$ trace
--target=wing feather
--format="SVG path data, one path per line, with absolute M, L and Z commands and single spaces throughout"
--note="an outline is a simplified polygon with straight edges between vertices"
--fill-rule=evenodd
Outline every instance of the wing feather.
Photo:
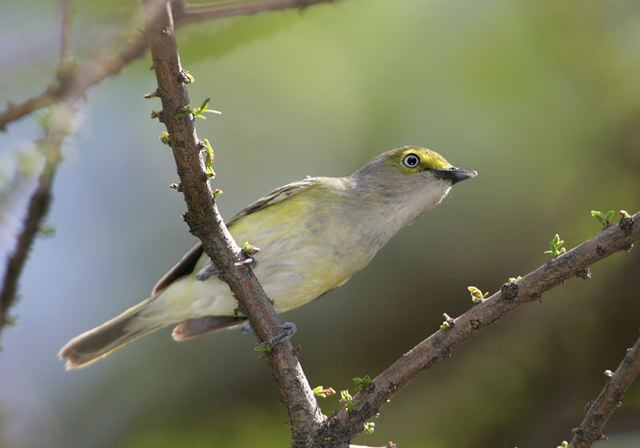
M 308 177 L 306 179 L 288 184 L 278 188 L 262 198 L 247 206 L 233 217 L 227 224 L 229 228 L 237 221 L 242 218 L 285 200 L 317 184 L 319 179 Z M 155 285 L 152 290 L 152 297 L 155 296 L 175 281 L 183 277 L 192 273 L 198 261 L 204 252 L 202 244 L 199 242 L 187 252 L 176 265 L 171 268 Z

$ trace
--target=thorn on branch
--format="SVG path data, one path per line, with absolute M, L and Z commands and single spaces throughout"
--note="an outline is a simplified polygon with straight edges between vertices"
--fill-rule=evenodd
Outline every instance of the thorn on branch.
M 592 274 L 590 268 L 587 267 L 576 272 L 576 276 L 585 280 L 591 279 L 592 278 Z
M 158 88 L 154 91 L 146 94 L 144 96 L 145 99 L 158 98 L 160 97 L 160 93 Z
M 163 116 L 164 112 L 162 111 L 152 111 L 150 115 L 151 120 L 152 119 L 156 119 L 157 118 L 160 122 L 164 122 L 164 118 Z
M 620 210 L 621 220 L 620 218 L 619 226 L 622 231 L 626 234 L 624 235 L 629 235 L 631 232 L 634 224 L 634 220 L 632 216 L 626 211 L 624 210 Z
M 502 295 L 505 300 L 511 300 L 515 299 L 518 295 L 519 291 L 519 286 L 517 282 L 520 278 L 516 278 L 510 277 L 507 282 L 502 285 L 501 290 Z
M 455 325 L 455 319 L 451 318 L 447 313 L 443 313 L 443 318 L 444 320 L 440 327 L 440 329 L 445 331 L 450 329 L 454 327 Z
M 187 70 L 182 69 L 179 73 L 177 77 L 178 82 L 181 82 L 185 84 L 190 84 L 196 81 L 193 75 Z
M 159 138 L 161 142 L 165 145 L 169 146 L 171 145 L 169 137 L 170 137 L 168 132 L 163 132 Z

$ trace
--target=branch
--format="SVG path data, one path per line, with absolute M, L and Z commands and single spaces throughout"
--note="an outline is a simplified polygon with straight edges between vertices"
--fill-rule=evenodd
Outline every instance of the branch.
M 603 389 L 596 399 L 590 403 L 586 414 L 579 427 L 573 430 L 574 434 L 569 446 L 571 448 L 590 448 L 594 442 L 604 438 L 602 430 L 617 407 L 621 405 L 623 397 L 627 389 L 640 373 L 640 337 L 632 348 L 628 349 L 624 357 L 615 372 L 605 371 L 607 382 Z
M 454 349 L 478 334 L 481 329 L 497 321 L 500 317 L 521 305 L 541 298 L 542 294 L 574 276 L 586 277 L 590 265 L 618 251 L 631 249 L 633 242 L 640 239 L 640 212 L 630 217 L 625 211 L 619 224 L 610 226 L 597 235 L 571 250 L 552 259 L 534 271 L 519 279 L 514 279 L 504 284 L 499 291 L 455 319 L 449 321 L 448 329 L 441 329 L 417 345 L 375 378 L 372 385 L 363 391 L 354 398 L 352 411 L 340 410 L 324 423 L 322 428 L 316 436 L 314 446 L 318 447 L 347 445 L 354 436 L 361 432 L 366 421 L 377 414 L 381 406 L 422 371 L 430 367 L 441 359 L 449 357 Z M 332 440 L 329 445 L 325 440 Z
M 29 252 L 47 214 L 52 198 L 51 188 L 60 162 L 62 158 L 61 150 L 63 141 L 69 132 L 69 123 L 72 119 L 74 113 L 72 107 L 67 101 L 63 101 L 52 110 L 42 137 L 37 141 L 37 146 L 44 156 L 44 165 L 39 175 L 35 189 L 31 195 L 23 222 L 23 227 L 17 238 L 16 246 L 8 258 L 2 282 L 2 289 L 0 293 L 0 336 L 5 326 L 12 323 L 13 319 L 9 317 L 9 311 L 16 299 L 17 286 Z
M 192 233 L 202 241 L 205 252 L 221 272 L 220 277 L 227 282 L 261 342 L 268 344 L 282 333 L 281 323 L 264 291 L 250 268 L 246 265 L 236 265 L 245 258 L 242 252 L 229 233 L 217 208 L 203 165 L 201 153 L 203 146 L 196 133 L 193 114 L 183 113 L 190 103 L 185 83 L 190 81 L 181 66 L 176 43 L 170 3 L 164 0 L 158 4 L 164 5 L 158 22 L 149 31 L 148 38 L 158 85 L 158 92 L 162 101 L 163 111 L 159 114 L 167 129 L 187 207 L 184 217 Z M 274 375 L 279 385 L 281 396 L 288 410 L 293 433 L 293 446 L 304 446 L 323 420 L 322 415 L 290 341 L 285 339 L 274 345 L 267 355 L 271 362 Z
M 52 197 L 52 185 L 59 165 L 62 159 L 62 145 L 65 137 L 69 134 L 70 124 L 74 114 L 74 110 L 72 105 L 71 90 L 67 90 L 65 95 L 61 96 L 61 102 L 53 108 L 47 118 L 44 128 L 43 136 L 36 142 L 38 148 L 44 156 L 44 164 L 38 177 L 36 186 L 29 199 L 25 216 L 23 220 L 23 227 L 17 238 L 16 246 L 13 251 L 9 254 L 0 290 L 0 337 L 4 328 L 14 320 L 9 316 L 9 312 L 16 300 L 18 283 L 27 258 L 36 236 L 39 232 L 48 212 Z M 60 0 L 61 20 L 61 37 L 60 66 L 62 70 L 70 60 L 71 56 L 70 40 L 71 36 L 71 9 L 69 0 Z M 37 97 L 29 101 L 40 104 L 44 99 Z
M 217 2 L 206 4 L 189 5 L 179 2 L 174 6 L 177 25 L 206 20 L 250 15 L 263 12 L 293 8 L 305 8 L 316 4 L 325 3 L 332 3 L 336 0 L 258 0 L 256 1 L 237 1 Z
M 60 0 L 61 20 L 61 31 L 60 54 L 60 63 L 62 67 L 71 61 L 72 55 L 71 33 L 72 21 L 72 8 L 70 0 Z
M 36 111 L 49 106 L 60 100 L 67 90 L 72 89 L 77 97 L 82 96 L 90 88 L 109 77 L 118 73 L 127 65 L 144 55 L 147 49 L 147 45 L 144 32 L 120 50 L 114 45 L 110 52 L 84 62 L 77 66 L 74 70 L 57 77 L 54 84 L 48 87 L 41 93 L 19 104 L 9 103 L 4 111 L 0 112 L 0 131 L 5 131 L 7 125 Z M 242 1 L 234 1 L 197 5 L 186 5 L 181 2 L 177 2 L 177 12 L 175 16 L 175 26 L 201 21 L 217 19 L 297 7 L 301 8 L 315 4 L 332 2 L 335 0 L 267 0 L 250 2 Z M 128 30 L 113 41 L 120 42 L 127 39 L 129 35 Z M 151 24 L 144 27 L 152 26 L 154 19 L 150 17 Z

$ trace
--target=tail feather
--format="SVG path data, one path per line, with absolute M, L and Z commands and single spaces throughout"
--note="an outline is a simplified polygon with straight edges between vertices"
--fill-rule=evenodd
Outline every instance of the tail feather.
M 162 328 L 170 323 L 142 316 L 141 312 L 152 300 L 147 299 L 122 313 L 116 317 L 93 329 L 79 335 L 70 340 L 58 353 L 59 358 L 66 362 L 65 367 L 69 370 L 85 367 L 105 357 L 140 337 Z

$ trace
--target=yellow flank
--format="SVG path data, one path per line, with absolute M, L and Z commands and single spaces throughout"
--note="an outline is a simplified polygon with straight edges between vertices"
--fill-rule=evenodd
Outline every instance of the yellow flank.
M 323 186 L 319 185 L 310 187 L 284 200 L 242 217 L 233 223 L 229 229 L 235 240 L 241 245 L 245 240 L 261 249 L 255 257 L 258 263 L 252 268 L 268 296 L 273 300 L 276 312 L 284 312 L 303 305 L 345 282 L 357 271 L 366 265 L 375 252 L 374 247 L 357 250 L 358 243 L 347 222 L 342 221 L 340 213 L 336 211 L 343 199 Z M 172 313 L 179 309 L 185 318 L 203 315 L 236 315 L 237 304 L 226 284 L 214 276 L 202 282 L 194 277 L 210 260 L 203 254 L 191 275 L 173 283 L 162 294 L 172 305 Z M 332 200 L 328 201 L 327 194 L 333 195 Z M 332 219 L 323 219 L 323 215 Z
M 260 253 L 256 256 L 257 262 L 254 271 L 269 297 L 273 300 L 277 311 L 283 312 L 305 304 L 351 277 L 354 271 L 353 263 L 355 259 L 340 259 L 340 255 L 335 250 L 335 241 L 340 240 L 333 232 L 342 230 L 338 224 L 337 229 L 329 225 L 330 220 L 324 221 L 324 227 L 311 220 L 318 218 L 318 206 L 324 203 L 316 188 L 312 187 L 286 200 L 244 217 L 232 225 L 230 231 L 238 243 L 248 241 L 261 249 Z M 325 243 L 319 248 L 316 243 L 311 251 L 309 245 L 314 241 L 321 241 Z M 333 213 L 327 209 L 324 213 Z

